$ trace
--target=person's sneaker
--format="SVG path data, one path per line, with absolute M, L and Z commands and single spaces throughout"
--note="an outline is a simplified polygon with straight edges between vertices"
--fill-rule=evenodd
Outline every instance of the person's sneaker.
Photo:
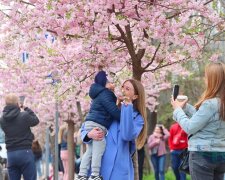
M 75 179 L 76 180 L 88 180 L 87 176 L 82 176 L 78 175 Z
M 103 177 L 99 176 L 90 176 L 88 180 L 103 180 Z

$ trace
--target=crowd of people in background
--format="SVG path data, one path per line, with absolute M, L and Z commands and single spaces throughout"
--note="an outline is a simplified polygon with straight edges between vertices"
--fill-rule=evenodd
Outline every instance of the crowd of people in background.
M 85 121 L 79 130 L 77 129 L 74 135 L 76 163 L 75 161 L 76 180 L 134 180 L 134 167 L 132 159 L 135 155 L 136 150 L 143 151 L 146 143 L 148 157 L 154 171 L 155 180 L 165 180 L 167 154 L 170 153 L 170 164 L 175 176 L 176 180 L 186 180 L 186 174 L 180 171 L 179 167 L 181 163 L 180 155 L 187 147 L 190 153 L 189 161 L 190 175 L 192 180 L 223 180 L 225 169 L 225 65 L 222 63 L 211 63 L 205 67 L 205 90 L 195 106 L 190 105 L 187 99 L 180 101 L 171 97 L 171 104 L 174 110 L 173 115 L 174 122 L 170 127 L 168 131 L 163 124 L 156 124 L 153 133 L 147 137 L 147 117 L 145 103 L 145 94 L 144 87 L 141 82 L 133 79 L 128 79 L 122 83 L 121 90 L 123 96 L 115 98 L 114 89 L 114 84 L 108 80 L 107 75 L 104 71 L 98 72 L 92 85 L 89 93 L 92 99 L 90 109 Z M 38 125 L 39 119 L 31 109 L 20 103 L 18 96 L 14 94 L 7 94 L 5 97 L 5 106 L 0 121 L 1 127 L 4 133 L 7 152 L 7 169 L 10 180 L 20 180 L 22 176 L 26 180 L 34 180 L 43 178 L 42 163 L 43 155 L 45 151 L 39 142 L 34 136 L 30 128 Z M 68 126 L 66 123 L 60 126 L 58 137 L 59 145 L 59 171 L 63 173 L 62 180 L 69 180 L 68 164 L 69 158 L 68 147 L 67 143 L 68 139 Z M 80 144 L 86 143 L 88 148 L 85 155 L 81 156 Z M 139 171 L 139 178 L 142 179 L 142 171 Z M 143 162 L 139 157 L 138 162 Z M 139 167 L 143 167 L 141 163 Z
M 179 171 L 179 167 L 181 163 L 181 160 L 179 156 L 182 152 L 183 150 L 187 148 L 188 144 L 188 139 L 187 135 L 183 129 L 182 129 L 178 123 L 173 123 L 175 124 L 172 124 L 169 131 L 161 124 L 157 124 L 154 130 L 153 134 L 151 134 L 148 138 L 147 143 L 147 147 L 149 155 L 149 158 L 151 161 L 154 172 L 155 178 L 157 180 L 164 180 L 165 178 L 166 158 L 170 157 L 172 169 L 176 178 L 176 180 L 185 180 L 186 178 L 186 174 L 182 172 Z M 170 152 L 170 156 L 168 156 L 168 152 Z

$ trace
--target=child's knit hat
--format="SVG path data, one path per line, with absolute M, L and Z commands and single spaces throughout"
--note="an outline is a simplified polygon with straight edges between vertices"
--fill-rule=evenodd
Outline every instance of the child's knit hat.
M 105 86 L 107 82 L 107 75 L 105 71 L 99 71 L 95 77 L 95 83 L 96 83 L 104 87 L 105 87 Z

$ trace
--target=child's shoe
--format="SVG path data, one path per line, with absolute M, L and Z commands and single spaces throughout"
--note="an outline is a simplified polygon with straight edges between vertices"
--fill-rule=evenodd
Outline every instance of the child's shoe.
M 103 180 L 103 177 L 99 176 L 90 176 L 88 180 Z
M 75 180 L 88 180 L 87 176 L 82 176 L 78 175 Z

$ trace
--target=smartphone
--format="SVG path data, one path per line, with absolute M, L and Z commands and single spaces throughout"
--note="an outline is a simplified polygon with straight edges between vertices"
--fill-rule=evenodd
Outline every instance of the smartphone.
M 19 96 L 19 100 L 20 106 L 23 106 L 24 104 L 25 96 Z
M 179 85 L 174 85 L 173 90 L 173 95 L 174 101 L 176 99 L 179 93 Z

